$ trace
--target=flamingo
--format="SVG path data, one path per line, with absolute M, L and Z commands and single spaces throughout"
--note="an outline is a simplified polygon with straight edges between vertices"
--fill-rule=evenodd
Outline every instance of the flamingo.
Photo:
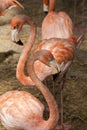
M 17 78 L 22 84 L 27 85 L 35 85 L 35 84 L 31 79 L 30 77 L 25 75 L 24 71 L 25 63 L 29 54 L 30 51 L 33 45 L 35 37 L 36 37 L 36 31 L 35 24 L 31 19 L 31 18 L 25 15 L 17 15 L 14 17 L 13 18 L 11 22 L 11 26 L 13 27 L 12 34 L 12 39 L 14 39 L 17 43 L 17 39 L 19 42 L 18 38 L 19 40 L 18 35 L 18 30 L 20 30 L 23 24 L 26 23 L 30 24 L 31 26 L 31 30 L 29 39 L 28 39 L 26 44 L 28 44 L 27 47 L 24 48 L 23 52 L 20 57 L 18 62 L 17 67 L 16 76 Z M 48 76 L 52 74 L 58 73 L 57 72 L 57 71 L 55 68 L 53 72 L 53 70 L 54 69 L 45 65 L 39 61 L 37 61 L 34 66 L 35 66 L 35 72 L 42 82 L 47 76 Z M 29 41 L 32 39 L 32 42 Z M 42 69 L 39 69 L 40 68 Z
M 59 38 L 66 39 L 72 41 L 74 42 L 72 43 L 77 43 L 77 45 L 75 45 L 75 51 L 72 52 L 75 52 L 71 54 L 73 54 L 73 57 L 76 50 L 77 52 L 77 47 L 78 49 L 81 43 L 82 43 L 84 39 L 84 35 L 81 35 L 78 39 L 77 37 L 73 35 L 73 28 L 74 26 L 72 21 L 68 14 L 62 11 L 56 12 L 55 11 L 56 0 L 43 0 L 43 7 L 44 13 L 45 11 L 47 15 L 44 19 L 42 23 L 42 39 Z M 70 56 L 69 52 L 67 53 L 68 49 L 68 47 L 66 50 L 66 47 L 64 47 L 61 46 L 61 50 L 60 51 L 55 49 L 56 51 L 55 50 L 55 55 L 59 54 L 61 52 L 62 54 L 61 56 L 59 55 L 60 59 L 56 61 L 62 60 L 63 65 L 61 71 L 62 72 L 58 75 L 61 77 L 60 83 L 61 93 L 61 125 L 63 122 L 63 93 L 62 95 L 64 86 L 66 76 L 68 69 L 72 62 L 73 61 L 73 58 L 71 58 L 72 60 L 67 60 L 66 64 L 65 66 L 64 60 L 61 59 L 65 57 L 63 56 L 67 54 L 69 57 Z M 58 74 L 57 74 L 53 76 L 53 83 L 56 78 L 57 78 Z M 66 42 L 64 46 L 67 46 Z M 45 47 L 42 47 L 39 49 L 43 48 Z M 65 52 L 64 49 L 64 48 L 65 48 Z M 43 44 L 42 46 L 44 46 Z M 48 46 L 50 46 L 49 44 Z M 61 69 L 61 66 L 60 67 Z M 54 88 L 54 85 L 53 86 Z
M 83 36 L 82 36 L 78 38 L 77 37 L 73 35 L 73 28 L 74 26 L 72 21 L 68 14 L 62 11 L 56 12 L 55 11 L 55 0 L 43 0 L 44 10 L 46 6 L 46 10 L 43 11 L 46 11 L 48 13 L 46 17 L 44 19 L 42 23 L 42 39 L 59 38 L 66 39 L 70 41 L 72 41 L 67 43 L 69 43 L 68 45 L 72 43 L 71 42 L 75 43 L 76 43 L 78 44 L 73 47 L 75 47 L 75 50 L 77 50 L 76 48 L 78 48 L 77 45 L 78 47 L 83 40 L 84 40 Z M 59 60 L 63 60 L 62 61 L 60 66 L 61 70 L 60 68 L 61 71 L 59 75 L 57 74 L 53 76 L 53 82 L 54 84 L 54 80 L 58 77 L 56 76 L 60 76 L 61 78 L 60 82 L 61 94 L 61 125 L 63 122 L 63 93 L 62 95 L 64 86 L 66 76 L 68 69 L 72 62 L 73 58 L 72 57 L 70 61 L 69 58 L 66 62 L 66 65 L 65 63 L 63 57 L 64 59 L 64 55 L 71 57 L 75 55 L 75 51 L 72 51 L 72 48 L 71 50 L 72 56 L 70 56 L 68 49 L 71 47 L 67 48 L 63 46 L 67 46 L 67 44 L 66 42 L 65 45 L 58 48 L 51 46 L 56 49 L 53 50 L 57 50 L 55 51 L 55 55 L 58 55 L 60 59 L 58 60 L 56 59 L 58 62 L 59 64 Z M 42 44 L 42 47 L 39 49 L 44 48 Z M 60 53 L 62 54 L 60 57 Z M 58 49 L 61 48 L 60 50 Z M 49 8 L 48 6 L 49 4 Z M 50 46 L 49 44 L 48 46 Z M 67 59 L 66 57 L 65 59 Z M 62 65 L 63 63 L 63 67 Z M 54 85 L 53 86 L 54 88 Z
M 28 63 L 29 67 L 28 71 L 31 78 L 37 87 L 39 91 L 43 94 L 44 98 L 45 98 L 50 110 L 49 118 L 46 121 L 43 117 L 44 106 L 40 101 L 40 100 L 35 97 L 31 94 L 27 92 L 23 91 L 16 91 L 18 90 L 13 91 L 9 91 L 4 94 L 0 96 L 0 119 L 4 127 L 8 130 L 44 130 L 50 130 L 54 129 L 57 125 L 59 118 L 59 113 L 57 104 L 53 96 L 49 90 L 38 78 L 34 71 L 34 62 L 37 60 L 39 60 L 45 64 L 50 67 L 54 61 L 53 55 L 48 51 L 44 50 L 38 52 L 38 51 L 33 55 L 31 56 L 29 61 Z M 32 38 L 31 41 L 32 43 Z M 60 125 L 59 128 L 61 127 Z M 27 45 L 26 46 L 27 48 Z
M 72 63 L 70 62 L 72 61 L 76 46 L 78 45 L 78 43 L 80 40 L 77 42 L 76 42 L 72 39 L 55 38 L 51 38 L 49 39 L 45 39 L 41 41 L 38 45 L 38 46 L 35 51 L 45 49 L 50 51 L 53 55 L 57 62 L 58 66 L 58 71 L 60 72 L 64 72 L 64 70 L 66 70 L 68 64 Z M 30 78 L 30 77 L 25 75 L 24 72 L 25 63 L 27 58 L 29 54 L 29 52 L 30 52 L 34 42 L 32 42 L 32 44 L 29 44 L 25 49 L 21 55 L 19 59 L 19 61 L 17 67 L 17 71 L 16 75 L 18 79 L 22 84 L 27 85 L 34 85 L 34 83 Z M 20 39 L 18 35 L 20 30 L 21 30 L 22 26 L 26 23 L 30 23 L 28 24 L 35 26 L 31 19 L 28 16 L 24 15 L 17 15 L 14 17 L 13 18 L 11 22 L 12 32 L 12 40 L 13 38 L 14 42 L 18 42 Z M 34 65 L 35 69 L 35 72 L 40 79 L 41 81 L 45 79 L 48 76 L 52 74 L 54 74 L 59 73 L 55 70 L 56 71 L 52 72 L 51 68 L 48 67 L 38 61 L 37 62 L 36 61 Z M 36 36 L 36 33 L 34 32 L 36 32 L 35 28 L 31 30 L 30 37 L 28 40 L 26 44 L 30 43 L 29 41 L 30 41 L 29 39 L 31 39 L 33 36 L 33 40 Z
M 20 7 L 24 9 L 24 7 L 16 0 L 0 0 L 0 16 L 2 16 L 6 14 L 7 10 L 12 8 L 15 7 Z
M 22 27 L 25 23 L 27 23 L 28 20 L 27 19 L 29 18 L 24 15 L 17 15 L 13 17 L 11 21 L 12 35 L 12 41 L 18 44 L 19 45 L 23 45 L 23 44 L 19 37 L 19 32 L 21 31 Z

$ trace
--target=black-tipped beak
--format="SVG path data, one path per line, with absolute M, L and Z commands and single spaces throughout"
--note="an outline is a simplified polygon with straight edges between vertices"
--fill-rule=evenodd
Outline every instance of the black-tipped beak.
M 47 15 L 49 13 L 46 11 L 44 11 L 44 14 Z
M 19 33 L 17 28 L 16 28 L 12 30 L 11 37 L 13 42 L 19 45 L 23 46 L 23 44 L 19 37 Z
M 21 40 L 20 40 L 16 42 L 15 43 L 21 46 L 23 46 L 23 44 Z
M 45 14 L 46 16 L 48 13 L 48 8 L 49 8 L 47 4 L 43 4 L 43 11 Z

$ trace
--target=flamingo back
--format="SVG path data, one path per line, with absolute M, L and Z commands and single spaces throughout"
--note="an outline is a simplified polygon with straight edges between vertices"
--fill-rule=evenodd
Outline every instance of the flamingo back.
M 44 18 L 42 25 L 42 39 L 57 38 L 68 38 L 72 37 L 73 33 L 73 24 L 71 18 L 64 12 L 56 12 L 50 11 L 52 12 L 49 12 L 47 16 Z
M 38 125 L 38 121 L 42 121 L 43 117 L 43 113 L 44 107 L 43 105 L 39 100 L 29 93 L 22 91 L 10 91 L 8 92 L 7 92 L 1 96 L 0 97 L 0 119 L 2 123 L 6 129 L 10 129 L 14 130 L 14 128 L 18 130 L 21 129 L 25 129 L 26 127 L 26 130 L 30 130 L 32 128 L 37 126 L 33 126 L 33 122 L 34 123 L 36 122 Z
M 50 51 L 52 53 L 58 64 L 61 64 L 62 62 L 66 62 L 65 63 L 73 58 L 74 53 L 75 49 L 75 43 L 71 40 L 67 39 L 63 39 L 53 38 L 52 39 L 44 40 L 41 42 L 37 48 L 37 50 L 45 49 Z

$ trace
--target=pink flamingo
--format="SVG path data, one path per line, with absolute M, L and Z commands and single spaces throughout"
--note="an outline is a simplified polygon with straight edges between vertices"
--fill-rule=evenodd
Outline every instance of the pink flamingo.
M 44 19 L 42 23 L 42 39 L 59 38 L 66 39 L 72 41 L 73 43 L 77 43 L 77 44 L 75 48 L 75 50 L 77 50 L 76 48 L 78 48 L 77 46 L 79 46 L 82 42 L 84 39 L 82 34 L 82 36 L 78 38 L 73 35 L 73 24 L 71 19 L 66 13 L 61 11 L 57 12 L 53 11 L 55 10 L 56 1 L 55 3 L 56 0 L 43 0 L 43 6 L 44 4 L 43 8 L 46 13 L 48 13 L 46 17 Z M 63 100 L 62 93 L 62 92 L 64 85 L 66 74 L 70 65 L 72 62 L 72 60 L 67 60 L 66 62 L 66 66 L 64 60 L 65 59 L 63 59 L 65 55 L 71 56 L 70 55 L 68 49 L 70 48 L 63 47 L 62 46 L 60 51 L 59 49 L 60 47 L 54 50 L 57 50 L 55 51 L 55 55 L 58 55 L 60 59 L 59 59 L 55 57 L 59 64 L 59 60 L 62 60 L 62 62 L 60 62 L 65 64 L 62 67 L 60 75 L 61 77 L 60 87 L 61 89 L 61 107 L 62 105 L 61 114 L 61 122 L 63 122 L 63 103 L 62 98 Z M 54 78 L 52 79 L 54 79 L 58 76 L 56 75 L 52 77 Z M 44 48 L 45 45 L 42 45 L 42 47 L 39 49 Z M 66 42 L 64 46 L 67 46 L 67 44 Z M 46 48 L 47 47 L 51 45 L 46 45 Z M 62 54 L 60 57 L 60 53 Z M 71 43 L 69 42 L 68 42 L 69 44 L 68 45 Z M 72 52 L 71 50 L 70 54 Z M 52 47 L 54 48 L 53 45 Z M 76 52 L 72 53 L 73 54 Z M 72 57 L 71 59 L 73 59 Z
M 75 40 L 69 39 L 53 38 L 49 39 L 46 39 L 41 41 L 41 43 L 40 43 L 35 51 L 45 49 L 50 51 L 53 55 L 57 62 L 58 66 L 58 71 L 60 72 L 64 72 L 64 70 L 66 70 L 68 64 L 70 64 L 73 58 L 73 57 L 75 50 L 76 46 L 78 42 L 73 41 Z M 17 71 L 16 75 L 20 82 L 25 85 L 34 85 L 34 83 L 30 78 L 30 77 L 25 75 L 24 72 L 25 63 L 29 53 L 32 47 L 33 43 L 33 41 L 31 45 L 30 43 L 27 48 L 25 50 L 20 57 L 17 67 Z M 27 17 L 29 16 L 22 15 L 18 15 L 14 17 L 13 18 L 11 22 L 12 32 L 12 38 L 15 42 L 19 42 L 19 40 L 20 40 L 18 36 L 19 32 L 24 24 L 25 23 L 30 23 L 31 26 L 33 24 L 32 20 L 29 20 L 31 19 Z M 51 68 L 48 67 L 38 61 L 36 61 L 34 66 L 35 68 L 35 72 L 40 79 L 41 81 L 45 79 L 48 76 L 52 74 L 59 73 L 55 70 L 56 71 L 52 72 Z M 27 42 L 29 42 L 33 35 L 33 33 L 35 34 L 35 28 L 34 30 L 32 29 L 30 37 Z M 36 35 L 34 35 L 35 38 Z
M 4 14 L 6 13 L 8 9 L 10 9 L 14 7 L 20 7 L 24 9 L 24 7 L 16 0 L 0 0 L 0 16 L 6 15 Z
M 71 19 L 66 13 L 61 11 L 57 12 L 53 11 L 55 10 L 55 0 L 43 0 L 44 10 L 47 14 L 48 13 L 46 17 L 44 19 L 42 23 L 42 39 L 58 38 L 62 38 L 65 41 L 66 38 L 68 41 L 68 45 L 67 42 L 62 42 L 62 44 L 58 42 L 58 44 L 62 47 L 58 47 L 58 45 L 56 45 L 55 49 L 54 48 L 53 44 L 51 48 L 55 50 L 55 55 L 58 55 L 59 59 L 58 60 L 57 56 L 55 57 L 57 61 L 59 64 L 60 68 L 60 70 L 61 70 L 59 75 L 61 76 L 60 89 L 61 87 L 61 125 L 63 122 L 63 99 L 62 92 L 64 85 L 66 74 L 71 63 L 73 58 L 70 57 L 73 57 L 76 49 L 76 47 L 71 45 L 72 43 L 70 42 L 73 42 L 74 45 L 76 43 L 80 44 L 78 43 L 81 41 L 77 40 L 77 39 L 73 34 L 73 24 Z M 44 46 L 48 49 L 47 47 L 51 45 L 42 45 L 42 46 L 40 49 L 45 47 L 43 47 Z M 58 74 L 53 76 L 53 79 L 54 81 L 56 77 L 57 79 Z M 65 58 L 65 61 L 64 58 L 64 57 L 67 57 L 67 58 Z M 69 56 L 70 59 L 67 59 Z M 75 47 L 75 48 L 71 49 L 73 47 L 74 47 Z M 70 46 L 71 46 L 73 46 L 71 48 Z M 59 63 L 60 61 L 62 63 Z M 52 53 L 53 55 L 53 50 Z
M 30 36 L 26 44 L 28 44 L 29 45 L 25 48 L 24 48 L 23 52 L 20 57 L 17 67 L 17 70 L 16 75 L 18 79 L 22 84 L 27 85 L 35 85 L 34 83 L 29 76 L 26 76 L 24 72 L 25 63 L 31 49 L 33 45 L 34 41 L 33 39 L 36 37 L 36 28 L 32 28 L 33 25 L 34 26 L 35 26 L 33 22 L 28 16 L 24 15 L 19 15 L 15 16 L 12 20 L 11 25 L 13 29 L 12 32 L 12 39 L 14 39 L 17 43 L 17 39 L 19 41 L 18 35 L 18 31 L 19 31 L 24 23 L 29 23 L 31 26 L 32 24 L 31 29 L 31 31 Z M 36 61 L 34 67 L 35 65 L 35 72 L 42 82 L 42 80 L 43 80 L 48 76 L 54 73 L 57 73 L 57 71 L 55 68 L 53 72 L 53 70 L 54 69 L 45 65 L 39 61 Z M 27 43 L 30 43 L 30 40 L 32 39 L 32 43 L 30 44 Z
M 50 64 L 52 67 L 52 62 L 54 62 L 54 59 L 52 55 L 49 51 L 43 50 L 44 51 L 37 52 L 33 55 L 31 56 L 29 61 L 28 63 L 29 67 L 28 71 L 31 78 L 37 87 L 38 89 L 43 95 L 46 100 L 47 103 L 50 111 L 49 117 L 46 121 L 43 117 L 44 105 L 35 97 L 31 94 L 27 92 L 23 91 L 11 91 L 7 92 L 4 94 L 0 96 L 0 119 L 4 127 L 8 130 L 28 130 L 50 130 L 54 129 L 57 125 L 59 119 L 59 115 L 58 108 L 56 102 L 54 98 L 47 87 L 40 81 L 34 71 L 34 62 L 37 60 L 39 60 L 45 64 L 50 67 Z M 28 44 L 26 44 L 25 48 L 28 47 L 29 42 Z M 31 42 L 29 43 L 32 43 L 32 39 L 30 39 Z

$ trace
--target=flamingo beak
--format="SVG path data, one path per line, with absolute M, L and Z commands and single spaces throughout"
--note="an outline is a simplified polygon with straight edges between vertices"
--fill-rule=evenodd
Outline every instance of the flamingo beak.
M 23 45 L 23 44 L 19 37 L 18 29 L 16 27 L 14 30 L 13 28 L 11 35 L 12 41 L 19 45 Z
M 14 7 L 19 7 L 23 9 L 24 9 L 23 5 L 21 4 L 16 0 L 12 0 L 11 2 L 11 6 L 8 8 L 10 9 Z
M 43 11 L 46 15 L 48 12 L 48 5 L 47 4 L 43 4 Z
M 58 63 L 57 64 L 56 59 L 55 61 L 54 59 L 49 62 L 50 63 L 50 67 L 52 68 L 52 73 L 53 75 L 59 73 L 60 71 L 60 69 Z

